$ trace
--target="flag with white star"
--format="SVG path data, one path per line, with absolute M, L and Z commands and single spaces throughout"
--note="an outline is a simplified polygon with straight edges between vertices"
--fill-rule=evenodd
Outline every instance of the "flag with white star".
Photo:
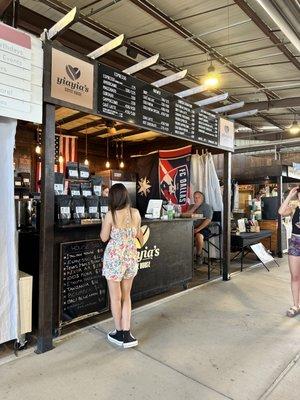
M 160 199 L 159 190 L 158 167 L 159 160 L 158 157 L 158 153 L 151 154 L 137 158 L 137 207 L 140 211 L 141 215 L 145 215 L 149 199 Z

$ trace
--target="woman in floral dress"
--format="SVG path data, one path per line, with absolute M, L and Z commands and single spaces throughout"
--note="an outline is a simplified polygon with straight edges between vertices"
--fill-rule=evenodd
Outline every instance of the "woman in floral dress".
M 111 308 L 115 325 L 115 330 L 108 333 L 107 337 L 109 341 L 125 348 L 137 346 L 138 342 L 136 338 L 130 333 L 131 309 L 131 299 L 130 294 L 134 277 L 136 276 L 138 269 L 138 254 L 136 244 L 136 237 L 141 243 L 143 236 L 141 230 L 141 218 L 138 210 L 130 207 L 130 201 L 128 192 L 123 184 L 116 184 L 111 187 L 108 200 L 109 204 L 109 211 L 106 215 L 102 225 L 100 237 L 103 242 L 109 241 L 104 253 L 103 268 L 103 274 L 107 279 L 110 296 Z

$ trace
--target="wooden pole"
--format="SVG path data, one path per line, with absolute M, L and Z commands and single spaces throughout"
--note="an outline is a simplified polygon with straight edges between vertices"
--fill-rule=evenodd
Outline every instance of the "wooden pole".
M 230 264 L 231 234 L 231 166 L 232 154 L 229 152 L 224 152 L 224 181 L 223 204 L 223 280 L 226 281 L 230 279 Z
M 46 103 L 44 106 L 44 132 L 42 136 L 42 170 L 41 193 L 41 210 L 40 233 L 39 264 L 39 297 L 38 320 L 38 324 L 37 353 L 43 353 L 53 348 L 52 334 L 53 314 L 53 258 L 54 236 L 54 171 L 55 137 L 55 106 Z

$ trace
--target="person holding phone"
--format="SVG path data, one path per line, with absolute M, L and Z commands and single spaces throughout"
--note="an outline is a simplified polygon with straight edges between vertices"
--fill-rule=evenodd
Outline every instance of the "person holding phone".
M 300 187 L 293 187 L 279 209 L 279 214 L 284 217 L 292 215 L 292 235 L 289 241 L 289 251 L 288 249 L 289 266 L 291 277 L 291 288 L 293 299 L 293 305 L 287 312 L 287 317 L 293 317 L 300 313 L 300 207 Z M 291 207 L 290 202 L 296 195 L 297 203 L 296 207 Z
M 125 348 L 133 347 L 138 345 L 138 340 L 130 333 L 131 311 L 131 298 L 130 296 L 133 280 L 137 273 L 138 269 L 138 253 L 136 245 L 136 238 L 143 244 L 143 234 L 141 230 L 141 218 L 138 210 L 130 207 L 130 201 L 128 192 L 123 184 L 117 183 L 110 188 L 108 199 L 109 210 L 105 217 L 101 230 L 100 237 L 103 242 L 108 242 L 104 254 L 102 275 L 106 277 L 110 295 L 111 309 L 114 320 L 115 330 L 108 333 L 107 338 L 110 342 Z

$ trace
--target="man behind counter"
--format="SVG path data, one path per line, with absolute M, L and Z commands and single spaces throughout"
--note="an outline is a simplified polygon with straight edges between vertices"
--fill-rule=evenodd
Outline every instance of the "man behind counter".
M 211 222 L 213 214 L 213 210 L 211 206 L 205 202 L 205 197 L 203 193 L 197 190 L 194 194 L 194 204 L 190 206 L 188 213 L 191 214 L 203 214 L 204 219 L 194 221 L 194 231 L 196 251 L 196 261 L 197 265 L 202 264 L 202 252 L 204 243 L 204 239 L 209 237 L 210 233 L 211 233 L 208 227 Z

